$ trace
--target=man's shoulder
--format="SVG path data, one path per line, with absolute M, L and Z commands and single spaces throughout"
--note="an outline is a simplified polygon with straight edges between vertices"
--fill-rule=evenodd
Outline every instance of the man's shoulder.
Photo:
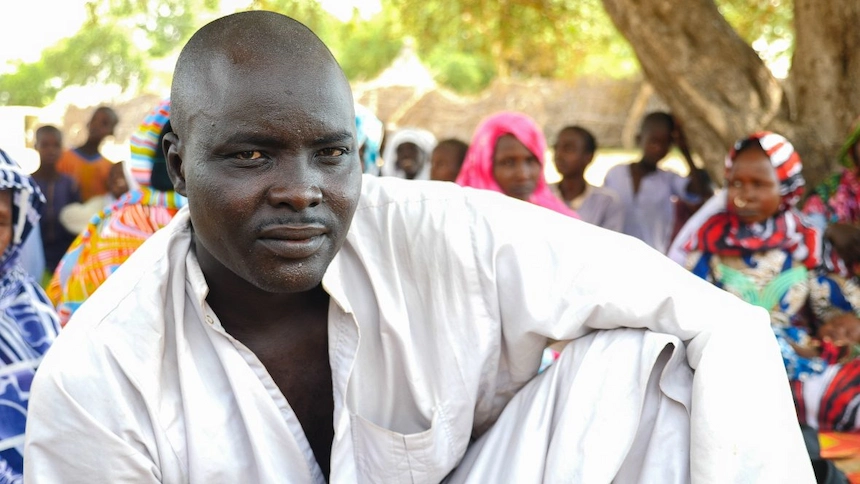
M 621 201 L 620 195 L 614 189 L 604 186 L 592 186 L 591 196 L 598 198 L 602 198 L 610 200 L 612 202 L 616 202 L 620 203 Z
M 396 177 L 378 177 L 364 174 L 358 210 L 363 210 L 377 208 L 392 205 L 399 205 L 418 204 L 429 201 L 463 201 L 468 195 L 468 191 L 453 183 L 424 180 L 407 180 Z
M 124 340 L 135 332 L 129 329 L 141 325 L 155 329 L 163 318 L 158 318 L 165 310 L 165 300 L 171 284 L 175 283 L 171 277 L 172 272 L 185 265 L 185 258 L 189 244 L 187 217 L 182 217 L 150 237 L 100 286 L 74 314 L 67 327 L 80 327 L 92 332 L 101 332 L 106 335 L 116 331 L 116 339 Z
M 523 206 L 531 210 L 543 208 L 520 202 L 495 191 L 463 187 L 451 182 L 408 180 L 391 177 L 377 177 L 365 175 L 360 199 L 353 225 L 366 223 L 370 218 L 382 223 L 387 223 L 397 218 L 393 214 L 401 214 L 409 224 L 426 230 L 433 224 L 441 224 L 453 221 L 466 221 L 475 222 L 486 217 L 493 218 L 495 213 Z
M 624 163 L 617 164 L 609 169 L 606 173 L 605 180 L 609 180 L 630 174 L 629 163 L 624 162 Z

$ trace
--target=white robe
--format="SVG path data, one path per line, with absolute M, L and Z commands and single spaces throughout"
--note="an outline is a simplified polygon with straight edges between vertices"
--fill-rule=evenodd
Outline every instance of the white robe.
M 751 482 L 814 482 L 779 353 L 765 312 L 707 284 L 638 241 L 502 195 L 438 183 L 364 177 L 361 199 L 346 242 L 324 275 L 323 286 L 331 297 L 328 327 L 334 401 L 331 482 L 439 482 L 462 463 L 452 481 L 493 482 L 515 474 L 525 482 Z M 322 483 L 322 475 L 294 412 L 254 353 L 225 332 L 206 301 L 208 287 L 192 250 L 188 211 L 183 208 L 169 226 L 152 236 L 76 313 L 43 362 L 34 382 L 28 422 L 24 477 L 27 482 L 189 482 Z M 535 379 L 543 348 L 552 340 L 576 339 L 552 368 Z M 622 327 L 654 330 L 600 331 Z

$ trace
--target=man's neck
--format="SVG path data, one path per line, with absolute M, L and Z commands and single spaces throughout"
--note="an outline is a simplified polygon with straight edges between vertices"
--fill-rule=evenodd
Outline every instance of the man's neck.
M 304 316 L 317 310 L 323 306 L 328 307 L 329 297 L 320 284 L 307 291 L 291 293 L 278 293 L 268 292 L 241 278 L 219 263 L 215 262 L 211 254 L 195 249 L 199 263 L 209 286 L 207 301 L 228 332 L 255 333 L 260 334 L 277 327 L 279 331 L 292 324 L 304 326 Z
M 633 165 L 640 173 L 645 174 L 654 173 L 657 169 L 657 163 L 650 162 L 643 159 Z
M 577 173 L 563 178 L 559 184 L 559 188 L 565 200 L 570 201 L 575 199 L 584 193 L 588 185 L 582 173 Z
M 59 175 L 55 165 L 46 165 L 42 164 L 33 174 L 34 178 L 48 181 L 49 180 L 55 180 Z
M 77 151 L 86 156 L 91 157 L 95 156 L 100 154 L 99 149 L 101 144 L 101 140 L 96 140 L 88 139 L 85 143 L 77 148 Z

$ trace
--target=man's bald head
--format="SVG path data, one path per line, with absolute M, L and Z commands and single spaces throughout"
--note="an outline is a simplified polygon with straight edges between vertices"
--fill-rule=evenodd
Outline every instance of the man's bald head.
M 164 135 L 163 145 L 171 180 L 177 192 L 187 197 L 197 254 L 207 282 L 214 291 L 262 291 L 269 294 L 306 292 L 318 286 L 325 271 L 344 241 L 361 193 L 361 167 L 356 146 L 354 105 L 350 86 L 330 52 L 312 32 L 296 21 L 276 13 L 255 11 L 236 14 L 212 22 L 198 31 L 184 48 L 177 63 L 172 91 L 171 132 Z
M 171 92 L 172 108 L 171 116 L 173 129 L 181 134 L 186 120 L 195 107 L 207 102 L 207 97 L 212 94 L 209 85 L 223 81 L 218 75 L 225 70 L 240 72 L 253 72 L 274 64 L 297 70 L 304 70 L 309 74 L 324 72 L 329 76 L 336 75 L 348 89 L 348 82 L 332 54 L 322 41 L 307 27 L 294 19 L 274 12 L 262 11 L 246 11 L 222 17 L 204 26 L 193 35 L 180 53 L 175 69 Z

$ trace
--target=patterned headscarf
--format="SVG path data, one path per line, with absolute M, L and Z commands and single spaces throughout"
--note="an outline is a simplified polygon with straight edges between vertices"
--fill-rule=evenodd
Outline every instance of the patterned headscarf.
M 148 237 L 169 223 L 178 210 L 187 204 L 186 198 L 172 190 L 162 191 L 152 187 L 150 182 L 161 148 L 157 145 L 163 131 L 169 128 L 169 101 L 164 100 L 151 111 L 132 138 L 132 171 L 139 188 L 131 190 L 91 219 L 84 230 L 71 245 L 57 267 L 48 288 L 48 295 L 56 306 L 62 326 L 66 324 L 77 309 Z
M 436 139 L 434 135 L 428 131 L 422 129 L 412 128 L 404 128 L 394 133 L 386 144 L 383 155 L 382 175 L 387 176 L 396 176 L 401 178 L 405 178 L 404 172 L 396 167 L 396 153 L 397 147 L 404 143 L 413 143 L 419 148 L 419 156 L 422 156 L 423 164 L 421 170 L 415 177 L 416 180 L 428 180 L 430 177 L 430 160 L 431 154 L 436 145 Z
M 801 197 L 805 181 L 802 175 L 802 163 L 792 144 L 782 136 L 771 132 L 759 132 L 735 144 L 726 161 L 727 170 L 731 168 L 740 148 L 755 141 L 765 152 L 770 160 L 779 182 L 779 191 L 782 201 L 778 212 L 765 222 L 748 224 L 741 222 L 735 213 L 727 211 L 726 207 L 709 218 L 685 246 L 686 251 L 702 251 L 725 256 L 737 256 L 774 249 L 788 250 L 794 259 L 804 264 L 810 270 L 819 265 L 821 258 L 821 233 L 808 222 L 795 208 L 797 202 Z
M 131 178 L 138 186 L 149 187 L 156 155 L 163 149 L 158 144 L 162 130 L 169 120 L 170 108 L 170 98 L 163 100 L 147 115 L 137 131 L 132 136 L 130 141 L 131 149 L 130 164 Z M 129 187 L 133 189 L 138 187 Z
M 35 181 L 27 174 L 21 168 L 15 161 L 10 158 L 6 152 L 0 150 L 0 189 L 7 190 L 12 190 L 12 237 L 9 245 L 0 258 L 0 273 L 4 273 L 17 263 L 21 247 L 35 224 L 38 224 L 40 217 L 40 210 L 45 201 L 44 197 Z
M 34 374 L 43 356 L 48 350 L 59 332 L 59 327 L 56 312 L 42 289 L 17 263 L 20 249 L 33 227 L 39 222 L 39 211 L 44 199 L 35 181 L 20 168 L 4 151 L 0 150 L 0 189 L 12 190 L 12 235 L 10 243 L 0 261 L 0 341 L 0 359 L 3 371 L 2 375 L 3 389 L 0 401 L 3 410 L 0 420 L 0 432 L 7 443 L 0 451 L 0 468 L 3 482 L 23 482 L 23 452 L 28 404 Z
M 364 148 L 364 152 L 362 157 L 363 173 L 378 174 L 378 167 L 377 162 L 380 156 L 380 150 L 384 132 L 384 127 L 382 122 L 374 114 L 374 113 L 364 106 L 359 104 L 355 104 L 355 117 L 356 123 L 357 145 L 359 149 Z
M 535 122 L 525 114 L 514 112 L 500 112 L 483 120 L 476 130 L 456 182 L 460 185 L 470 187 L 490 190 L 503 193 L 493 174 L 493 160 L 497 140 L 504 135 L 512 135 L 525 145 L 531 153 L 535 155 L 543 169 L 545 162 L 546 140 L 541 130 Z M 578 218 L 570 208 L 550 191 L 543 174 L 541 174 L 534 192 L 529 198 L 529 202 L 548 208 L 563 214 Z

